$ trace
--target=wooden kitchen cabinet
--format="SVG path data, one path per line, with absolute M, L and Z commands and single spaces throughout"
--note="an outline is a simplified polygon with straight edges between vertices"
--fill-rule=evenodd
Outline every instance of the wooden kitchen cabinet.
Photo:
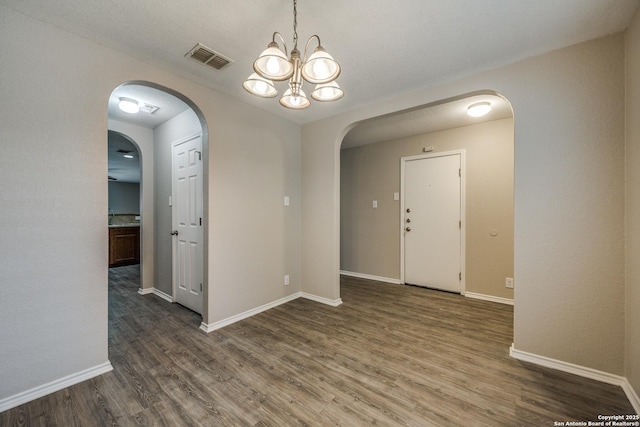
M 140 263 L 140 227 L 109 227 L 109 267 L 136 264 Z

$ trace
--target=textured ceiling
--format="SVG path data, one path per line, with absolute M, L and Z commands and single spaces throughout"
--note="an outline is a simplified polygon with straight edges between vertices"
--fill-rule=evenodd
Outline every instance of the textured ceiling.
M 306 111 L 290 111 L 280 107 L 276 99 L 260 99 L 247 94 L 241 87 L 243 80 L 251 73 L 253 60 L 266 46 L 275 30 L 281 32 L 289 44 L 292 39 L 292 1 L 288 0 L 110 0 L 0 0 L 1 4 L 68 31 L 165 69 L 301 124 L 323 118 L 417 88 L 623 30 L 640 4 L 639 0 L 446 0 L 406 0 L 399 2 L 384 0 L 298 0 L 298 34 L 302 45 L 311 34 L 318 34 L 326 48 L 342 66 L 343 72 L 338 80 L 346 96 L 336 103 L 313 103 Z M 232 64 L 219 72 L 183 57 L 198 41 L 232 60 Z

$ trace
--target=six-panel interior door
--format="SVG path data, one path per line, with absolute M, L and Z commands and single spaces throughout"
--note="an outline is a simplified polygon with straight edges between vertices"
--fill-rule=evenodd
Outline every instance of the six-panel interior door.
M 202 291 L 203 281 L 203 239 L 202 218 L 203 208 L 202 204 L 203 194 L 202 141 L 201 136 L 173 145 L 173 189 L 172 201 L 173 247 L 173 261 L 174 271 L 173 275 L 175 296 L 176 302 L 189 308 L 198 313 L 202 313 L 203 301 Z
M 404 240 L 404 283 L 461 293 L 461 154 L 454 154 L 444 156 L 423 158 L 404 161 L 403 211 L 402 215 Z

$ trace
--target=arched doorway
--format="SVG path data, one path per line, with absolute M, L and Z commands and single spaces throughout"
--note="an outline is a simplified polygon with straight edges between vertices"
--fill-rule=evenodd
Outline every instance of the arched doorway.
M 183 95 L 168 88 L 143 81 L 131 81 L 114 88 L 109 101 L 109 130 L 119 132 L 137 143 L 140 149 L 142 161 L 141 212 L 141 277 L 140 294 L 154 294 L 168 301 L 175 302 L 174 280 L 173 253 L 174 249 L 172 215 L 172 144 L 198 134 L 202 144 L 198 159 L 202 164 L 202 182 L 207 183 L 208 167 L 208 131 L 203 115 L 193 102 Z M 207 312 L 207 264 L 206 231 L 207 191 L 203 187 L 199 204 L 202 211 L 201 222 L 202 250 L 199 261 L 202 307 L 200 311 L 204 319 Z M 123 99 L 134 100 L 141 110 L 135 114 L 120 111 L 118 104 Z
M 401 159 L 433 156 L 454 150 L 463 150 L 466 160 L 462 206 L 466 206 L 466 213 L 461 220 L 462 238 L 460 275 L 456 270 L 455 281 L 460 280 L 462 293 L 469 296 L 513 305 L 513 289 L 507 288 L 507 278 L 513 278 L 513 168 L 514 136 L 513 115 L 510 104 L 505 98 L 494 92 L 476 92 L 356 123 L 345 135 L 340 150 L 340 267 L 341 274 L 393 283 L 404 283 L 404 269 L 406 261 L 404 256 L 406 227 L 416 224 L 399 208 L 403 202 Z M 490 113 L 481 118 L 468 117 L 466 107 L 479 102 L 489 102 L 493 107 Z M 408 219 L 415 224 L 405 224 Z

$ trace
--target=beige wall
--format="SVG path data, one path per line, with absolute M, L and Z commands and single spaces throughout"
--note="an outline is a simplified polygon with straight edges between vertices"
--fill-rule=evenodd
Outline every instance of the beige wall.
M 108 364 L 107 341 L 107 109 L 109 95 L 121 82 L 146 81 L 170 88 L 192 100 L 201 110 L 209 127 L 209 176 L 206 184 L 209 200 L 207 211 L 208 234 L 209 312 L 205 321 L 210 323 L 236 315 L 300 291 L 301 275 L 300 126 L 160 69 L 42 23 L 0 5 L 0 144 L 4 152 L 0 158 L 0 224 L 2 235 L 0 262 L 2 297 L 0 301 L 0 405 L 20 393 L 84 371 L 87 375 Z M 283 195 L 291 196 L 291 206 L 283 207 Z M 291 285 L 284 287 L 283 274 L 290 274 Z
M 636 392 L 640 394 L 640 11 L 626 33 L 626 173 L 626 324 L 626 377 Z
M 460 149 L 466 151 L 466 291 L 513 300 L 513 290 L 505 288 L 505 277 L 513 277 L 513 181 L 514 147 L 513 119 L 510 118 L 347 149 L 341 151 L 340 205 L 341 209 L 340 260 L 341 270 L 400 280 L 400 218 L 399 201 L 393 201 L 393 192 L 400 192 L 400 158 L 422 154 L 422 147 L 433 146 L 435 153 Z M 378 209 L 372 209 L 372 200 L 378 200 Z M 492 230 L 498 231 L 496 237 L 489 235 Z
M 514 274 L 517 279 L 514 297 L 514 347 L 519 350 L 619 375 L 624 371 L 624 59 L 624 38 L 619 34 L 574 46 L 441 84 L 420 89 L 303 126 L 303 290 L 330 298 L 339 298 L 339 148 L 343 137 L 356 122 L 485 89 L 500 92 L 511 102 L 514 111 L 515 147 Z

